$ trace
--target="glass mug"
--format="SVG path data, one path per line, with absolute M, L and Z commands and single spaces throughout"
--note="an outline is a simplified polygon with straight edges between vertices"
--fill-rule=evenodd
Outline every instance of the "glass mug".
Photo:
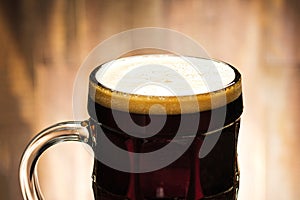
M 64 141 L 77 141 L 89 144 L 95 153 L 94 164 L 92 177 L 94 197 L 98 200 L 130 199 L 128 200 L 181 199 L 195 200 L 202 199 L 237 199 L 237 194 L 239 183 L 239 172 L 237 160 L 237 142 L 241 115 L 243 110 L 241 82 L 241 75 L 235 68 L 228 64 L 220 61 L 194 57 L 158 54 L 123 57 L 103 64 L 92 71 L 89 81 L 88 112 L 90 117 L 87 121 L 78 122 L 74 121 L 61 123 L 52 126 L 39 133 L 29 144 L 22 157 L 20 168 L 20 183 L 24 199 L 43 199 L 37 179 L 35 166 L 42 153 L 54 144 Z

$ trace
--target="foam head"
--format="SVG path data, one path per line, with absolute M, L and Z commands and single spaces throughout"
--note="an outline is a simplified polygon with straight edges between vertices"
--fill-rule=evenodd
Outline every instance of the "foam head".
M 240 79 L 240 75 L 233 67 L 223 62 L 213 60 L 191 57 L 186 57 L 171 55 L 142 55 L 122 58 L 108 62 L 99 67 L 91 74 L 90 89 L 90 96 L 98 103 L 104 106 L 127 111 L 138 113 L 148 113 L 152 106 L 152 112 L 159 114 L 160 110 L 153 110 L 153 105 L 161 105 L 168 114 L 176 114 L 184 112 L 195 112 L 210 109 L 221 106 L 237 98 L 241 94 Z M 197 106 L 192 105 L 182 110 L 181 102 L 186 102 L 193 101 L 197 100 Z M 125 103 L 128 107 L 124 108 Z

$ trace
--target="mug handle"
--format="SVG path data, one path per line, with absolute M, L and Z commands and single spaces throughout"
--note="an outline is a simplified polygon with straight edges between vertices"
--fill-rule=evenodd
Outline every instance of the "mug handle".
M 88 120 L 84 121 L 72 121 L 59 123 L 52 126 L 44 130 L 34 137 L 26 148 L 23 154 L 20 165 L 19 172 L 19 178 L 22 194 L 24 200 L 40 200 L 44 199 L 39 186 L 36 165 L 40 157 L 47 149 L 56 144 L 62 142 L 70 141 L 74 141 L 86 143 L 89 143 L 91 137 L 89 129 L 89 121 Z

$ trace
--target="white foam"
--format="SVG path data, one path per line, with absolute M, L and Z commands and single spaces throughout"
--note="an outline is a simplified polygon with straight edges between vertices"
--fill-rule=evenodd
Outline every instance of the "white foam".
M 107 63 L 100 67 L 96 74 L 96 80 L 103 85 L 111 89 L 126 93 L 153 96 L 182 96 L 196 94 L 201 94 L 211 92 L 222 89 L 229 85 L 235 79 L 235 73 L 233 69 L 224 63 L 205 59 L 186 57 L 182 57 L 170 55 L 144 55 L 142 56 L 135 56 L 118 59 Z

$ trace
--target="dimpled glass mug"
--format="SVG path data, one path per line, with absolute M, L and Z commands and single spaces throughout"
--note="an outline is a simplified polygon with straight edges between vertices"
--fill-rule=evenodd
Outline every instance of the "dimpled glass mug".
M 235 68 L 228 64 L 217 60 L 168 54 L 154 54 L 150 55 L 129 56 L 107 62 L 94 69 L 90 75 L 89 84 L 88 107 L 89 119 L 81 122 L 66 122 L 57 124 L 44 130 L 31 141 L 23 155 L 20 168 L 20 182 L 24 199 L 43 199 L 36 177 L 35 166 L 41 154 L 50 147 L 57 143 L 64 141 L 77 141 L 89 144 L 93 150 L 95 156 L 92 176 L 94 197 L 98 200 L 130 199 L 128 200 L 181 199 L 195 200 L 200 199 L 237 199 L 237 194 L 239 182 L 239 171 L 237 161 L 237 142 L 241 115 L 243 110 L 241 82 L 241 75 Z

